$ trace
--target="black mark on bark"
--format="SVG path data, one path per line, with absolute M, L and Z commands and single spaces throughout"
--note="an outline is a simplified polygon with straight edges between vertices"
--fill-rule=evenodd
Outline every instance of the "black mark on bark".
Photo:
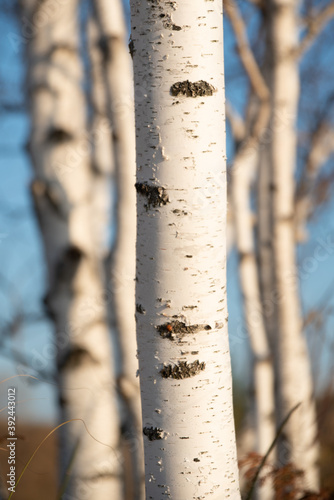
M 53 144 L 58 144 L 68 142 L 72 140 L 73 139 L 73 135 L 67 131 L 61 128 L 52 127 L 48 132 L 46 137 L 47 141 Z
M 136 183 L 135 186 L 137 192 L 147 198 L 148 202 L 146 206 L 148 209 L 151 206 L 155 207 L 165 205 L 169 202 L 169 198 L 165 188 L 158 186 L 153 186 L 146 183 Z
M 31 183 L 31 190 L 37 212 L 41 223 L 42 221 L 42 213 L 44 209 L 43 202 L 46 202 L 51 209 L 62 219 L 67 220 L 69 214 L 71 209 L 71 205 L 64 189 L 60 182 L 55 178 L 53 179 L 37 178 Z
M 196 375 L 201 371 L 205 370 L 205 362 L 201 362 L 198 360 L 188 364 L 186 361 L 179 361 L 178 364 L 174 366 L 170 364 L 165 366 L 160 372 L 163 378 L 183 379 L 192 377 Z
M 164 433 L 162 429 L 155 427 L 144 427 L 143 430 L 143 434 L 147 436 L 150 441 L 159 440 L 163 439 L 164 437 Z
M 110 55 L 110 50 L 108 42 L 108 38 L 105 36 L 101 36 L 98 43 L 99 48 L 103 57 L 104 62 L 105 62 L 109 59 Z
M 187 212 L 183 210 L 177 209 L 175 209 L 171 212 L 173 213 L 177 215 L 177 216 L 188 215 L 188 212 Z
M 252 252 L 240 252 L 239 255 L 239 261 L 241 262 L 246 260 L 252 257 L 253 256 Z
M 64 408 L 68 403 L 66 399 L 67 398 L 65 398 L 61 395 L 59 395 L 58 401 L 60 408 Z
M 55 272 L 57 279 L 70 283 L 74 277 L 77 271 L 79 265 L 83 257 L 83 253 L 80 249 L 75 246 L 71 246 L 67 248 L 57 264 L 56 273 Z
M 56 319 L 56 314 L 52 307 L 52 297 L 51 293 L 47 293 L 44 297 L 43 299 L 44 311 L 49 318 L 53 321 L 57 320 Z
M 94 364 L 98 363 L 97 362 L 86 349 L 78 346 L 74 346 L 68 351 L 67 351 L 63 358 L 58 361 L 58 369 L 63 370 L 69 368 L 77 368 L 89 362 Z
M 191 325 L 187 325 L 183 322 L 176 320 L 171 322 L 160 325 L 156 327 L 162 338 L 167 338 L 173 340 L 176 338 L 181 338 L 186 335 L 196 333 L 200 331 L 207 330 L 211 330 L 210 325 L 199 324 Z
M 161 13 L 159 17 L 164 18 L 163 23 L 164 28 L 166 29 L 178 31 L 182 30 L 182 28 L 181 27 L 174 24 L 172 20 L 170 15 Z
M 134 46 L 134 42 L 131 37 L 131 36 L 130 34 L 129 45 L 128 43 L 129 52 L 131 56 L 132 60 L 133 58 L 133 56 L 135 52 Z
M 104 35 L 100 37 L 98 44 L 100 50 L 104 61 L 105 62 L 112 59 L 113 55 L 113 50 L 112 48 L 118 40 L 117 36 L 111 35 Z
M 136 311 L 141 314 L 146 314 L 146 311 L 141 304 L 136 304 Z
M 209 83 L 202 80 L 195 82 L 191 82 L 188 80 L 182 82 L 178 82 L 172 85 L 170 90 L 171 95 L 176 96 L 183 95 L 187 97 L 210 96 L 217 90 Z

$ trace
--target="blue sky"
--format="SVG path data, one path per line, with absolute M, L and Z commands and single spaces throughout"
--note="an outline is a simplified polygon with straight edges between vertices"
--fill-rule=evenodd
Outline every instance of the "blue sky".
M 2 333 L 0 349 L 1 379 L 24 370 L 21 361 L 12 361 L 13 349 L 37 363 L 42 359 L 43 348 L 52 342 L 52 325 L 43 315 L 41 303 L 45 287 L 45 273 L 40 236 L 36 223 L 29 193 L 29 186 L 33 174 L 25 147 L 29 134 L 29 117 L 23 108 L 18 112 L 6 111 L 2 104 L 18 104 L 24 101 L 24 83 L 25 67 L 23 50 L 17 52 L 11 41 L 18 32 L 18 25 L 11 16 L 1 13 L 0 18 L 0 260 L 0 324 Z M 309 226 L 310 240 L 298 250 L 303 310 L 314 308 L 322 301 L 322 297 L 327 294 L 326 301 L 332 297 L 331 288 L 334 282 L 334 253 L 329 252 L 325 260 L 314 263 L 315 248 L 330 236 L 334 242 L 333 200 L 328 205 Z M 53 384 L 29 382 L 15 379 L 21 398 L 31 400 L 21 403 L 22 415 L 29 419 L 55 419 L 55 393 Z M 234 51 L 230 28 L 226 23 L 225 36 L 226 70 L 226 96 L 241 113 L 245 100 L 246 79 L 240 72 L 240 66 Z M 236 254 L 232 252 L 229 258 L 227 275 L 228 279 L 229 329 L 232 340 L 235 333 L 243 324 L 243 318 L 238 279 Z M 333 351 L 328 346 L 334 339 L 333 331 L 334 321 L 329 313 L 324 330 L 325 336 L 311 345 L 314 354 L 315 346 L 324 350 L 319 355 L 321 371 L 317 375 L 317 385 L 323 387 L 327 382 L 331 372 Z M 232 355 L 234 375 L 239 380 L 247 380 L 249 363 L 247 339 L 232 342 Z M 9 324 L 19 311 L 30 319 L 22 321 L 17 320 L 17 328 L 9 335 Z M 5 385 L 0 386 L 0 402 L 2 406 L 6 394 Z M 228 134 L 227 147 L 229 159 L 233 153 L 232 143 Z M 257 18 L 251 17 L 249 21 L 252 30 L 257 29 Z M 323 56 L 324 68 L 328 57 L 328 50 Z M 0 0 L 5 6 L 11 3 L 7 0 Z M 328 79 L 324 92 L 328 92 Z

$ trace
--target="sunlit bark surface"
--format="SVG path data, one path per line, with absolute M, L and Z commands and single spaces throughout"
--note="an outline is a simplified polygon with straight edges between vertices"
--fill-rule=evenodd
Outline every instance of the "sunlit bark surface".
M 137 208 L 138 212 L 137 261 L 137 333 L 143 415 L 147 499 L 172 498 L 176 500 L 240 498 L 239 492 L 232 401 L 230 362 L 227 329 L 226 280 L 226 216 L 223 45 L 221 1 L 186 0 L 182 2 L 152 0 L 146 1 L 133 0 L 131 4 L 132 16 L 132 50 L 134 63 L 137 146 Z

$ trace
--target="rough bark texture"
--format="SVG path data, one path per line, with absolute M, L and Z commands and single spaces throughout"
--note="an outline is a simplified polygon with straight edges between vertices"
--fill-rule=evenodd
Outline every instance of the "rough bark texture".
M 127 412 L 126 435 L 131 448 L 132 468 L 134 474 L 135 496 L 137 500 L 144 498 L 144 458 L 138 369 L 135 316 L 135 257 L 136 223 L 135 162 L 135 136 L 132 63 L 129 51 L 122 4 L 120 0 L 115 0 L 111 3 L 106 0 L 95 0 L 95 8 L 102 36 L 100 42 L 104 55 L 105 80 L 107 85 L 107 104 L 108 116 L 112 124 L 116 189 L 116 210 L 115 221 L 117 230 L 115 243 L 111 256 L 112 319 L 118 335 L 121 357 L 121 371 L 118 381 L 118 388 L 125 404 Z
M 111 368 L 110 341 L 104 306 L 92 307 L 92 300 L 102 296 L 101 263 L 97 248 L 94 227 L 94 203 L 91 188 L 94 183 L 91 170 L 90 147 L 86 131 L 86 103 L 82 88 L 82 65 L 78 54 L 77 1 L 69 0 L 58 5 L 57 9 L 46 12 L 47 4 L 36 2 L 34 10 L 29 12 L 31 23 L 42 17 L 48 21 L 38 27 L 29 45 L 29 61 L 28 82 L 32 119 L 32 129 L 30 147 L 35 173 L 35 179 L 32 184 L 32 192 L 44 242 L 49 278 L 49 291 L 46 298 L 47 308 L 55 323 L 59 384 L 59 397 L 62 420 L 82 419 L 88 428 L 89 434 L 81 422 L 74 422 L 62 427 L 61 446 L 61 462 L 63 473 L 68 467 L 71 460 L 70 481 L 64 499 L 77 498 L 108 500 L 121 498 L 122 492 L 118 446 L 119 426 L 115 394 L 114 374 Z
M 292 0 L 271 0 L 269 7 L 270 32 L 269 47 L 271 51 L 270 82 L 272 90 L 272 116 L 271 120 L 272 140 L 270 144 L 270 162 L 272 171 L 273 235 L 273 250 L 275 274 L 275 287 L 277 294 L 277 332 L 275 353 L 278 382 L 278 395 L 279 411 L 281 420 L 296 403 L 302 402 L 301 407 L 292 415 L 285 428 L 285 439 L 280 448 L 278 458 L 283 463 L 290 459 L 305 473 L 303 486 L 318 489 L 319 483 L 317 461 L 318 457 L 317 432 L 315 406 L 312 389 L 311 373 L 305 337 L 303 335 L 298 289 L 298 285 L 295 281 L 296 269 L 294 219 L 294 193 L 295 189 L 294 172 L 296 165 L 296 119 L 299 95 L 299 77 L 296 57 L 298 37 L 296 2 Z
M 228 341 L 225 268 L 226 264 L 225 246 L 226 216 L 223 47 L 221 1 L 185 0 L 181 2 L 152 0 L 132 0 L 132 50 L 134 62 L 137 142 L 137 208 L 138 212 L 137 241 L 137 333 L 142 397 L 147 499 L 170 498 L 177 499 L 240 499 L 233 417 L 230 362 Z

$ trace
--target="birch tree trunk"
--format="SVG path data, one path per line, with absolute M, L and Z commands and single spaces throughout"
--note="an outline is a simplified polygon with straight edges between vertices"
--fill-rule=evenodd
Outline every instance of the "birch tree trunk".
M 239 490 L 233 415 L 230 362 L 228 341 L 225 268 L 226 264 L 226 213 L 223 46 L 221 1 L 186 0 L 182 2 L 151 0 L 132 0 L 132 49 L 134 61 L 137 145 L 137 290 L 137 334 L 143 413 L 146 485 L 146 498 L 203 499 L 240 498 Z
M 145 494 L 144 473 L 144 456 L 142 432 L 141 407 L 138 372 L 135 314 L 135 289 L 136 213 L 135 170 L 135 133 L 132 64 L 127 41 L 127 35 L 122 4 L 120 0 L 114 0 L 110 3 L 106 0 L 95 0 L 95 7 L 102 37 L 100 45 L 104 48 L 104 59 L 105 79 L 107 87 L 107 103 L 108 117 L 112 124 L 116 183 L 117 192 L 115 221 L 117 229 L 115 244 L 111 256 L 112 319 L 118 335 L 121 357 L 121 373 L 118 380 L 118 388 L 127 408 L 127 432 L 131 447 L 132 467 L 134 474 L 135 500 L 143 499 Z
M 299 95 L 299 79 L 296 55 L 298 42 L 297 5 L 294 0 L 271 0 L 269 10 L 271 63 L 270 74 L 272 93 L 272 116 L 271 120 L 272 138 L 270 145 L 270 159 L 272 171 L 273 211 L 273 249 L 277 297 L 277 319 L 276 357 L 280 419 L 300 401 L 302 406 L 292 415 L 285 428 L 286 440 L 279 451 L 279 458 L 282 462 L 291 459 L 298 468 L 303 470 L 305 474 L 303 486 L 317 490 L 319 485 L 317 461 L 318 457 L 317 432 L 315 405 L 313 394 L 310 366 L 305 338 L 303 334 L 298 289 L 298 284 L 294 282 L 296 274 L 294 216 L 294 193 L 295 189 L 294 174 L 296 163 L 296 119 Z
M 245 122 L 240 122 L 240 118 L 230 108 L 229 117 L 237 147 L 233 165 L 231 187 L 235 225 L 236 243 L 239 259 L 240 286 L 243 297 L 244 314 L 253 357 L 253 375 L 254 395 L 250 413 L 255 429 L 256 436 L 255 451 L 264 457 L 274 439 L 275 433 L 275 421 L 274 374 L 271 354 L 262 307 L 255 246 L 254 216 L 251 205 L 252 183 L 257 173 L 260 154 L 261 143 L 270 119 L 269 90 L 248 41 L 246 25 L 235 1 L 230 0 L 226 5 L 226 11 L 236 38 L 236 46 L 244 69 L 249 80 L 251 90 L 248 100 Z M 268 477 L 264 484 L 258 484 L 257 499 L 262 500 L 268 500 L 274 497 L 273 486 Z
M 272 230 L 273 226 L 272 201 L 272 174 L 270 166 L 270 149 L 269 145 L 265 144 L 261 147 L 261 153 L 259 159 L 259 173 L 257 185 L 257 209 L 258 219 L 257 230 L 258 238 L 257 242 L 258 262 L 258 269 L 263 315 L 269 344 L 273 353 L 275 349 L 274 339 L 278 335 L 277 328 L 277 317 L 275 287 L 275 280 L 273 264 L 274 259 L 273 254 L 273 245 Z
M 89 97 L 92 110 L 90 127 L 91 143 L 92 149 L 91 154 L 92 174 L 94 178 L 92 201 L 94 206 L 94 225 L 93 229 L 95 233 L 94 237 L 101 259 L 106 260 L 109 249 L 110 234 L 108 234 L 110 223 L 110 215 L 112 207 L 112 182 L 115 172 L 115 166 L 112 139 L 112 127 L 109 119 L 107 116 L 107 95 L 106 82 L 104 76 L 104 57 L 100 46 L 101 36 L 95 17 L 91 16 L 88 20 L 87 26 L 88 40 L 88 46 L 90 70 L 90 93 Z
M 233 206 L 235 221 L 236 242 L 239 258 L 240 288 L 242 292 L 246 324 L 254 360 L 255 415 L 256 445 L 256 452 L 263 456 L 266 454 L 275 437 L 275 414 L 274 377 L 272 361 L 262 309 L 258 277 L 258 271 L 254 246 L 253 216 L 250 203 L 251 183 L 255 173 L 259 157 L 257 141 L 253 139 L 248 141 L 236 156 L 233 167 L 232 190 Z M 267 480 L 258 490 L 258 500 L 268 500 L 273 498 L 272 484 Z
M 29 45 L 29 63 L 28 80 L 32 119 L 32 129 L 30 147 L 36 177 L 32 184 L 32 191 L 43 237 L 48 267 L 49 281 L 49 291 L 46 302 L 55 324 L 59 383 L 59 396 L 62 420 L 83 419 L 89 434 L 81 422 L 74 422 L 62 427 L 61 446 L 62 473 L 71 465 L 69 486 L 62 499 L 121 499 L 122 490 L 118 449 L 119 425 L 114 386 L 114 376 L 111 366 L 109 331 L 104 307 L 91 309 L 92 298 L 102 295 L 101 266 L 93 229 L 91 186 L 93 182 L 90 160 L 90 147 L 86 132 L 86 104 L 82 89 L 82 66 L 78 55 L 79 41 L 77 25 L 78 11 L 77 1 L 69 0 L 60 4 L 56 10 L 46 12 L 47 4 L 36 2 L 34 10 L 29 12 L 31 21 L 43 17 L 48 21 L 39 27 Z

